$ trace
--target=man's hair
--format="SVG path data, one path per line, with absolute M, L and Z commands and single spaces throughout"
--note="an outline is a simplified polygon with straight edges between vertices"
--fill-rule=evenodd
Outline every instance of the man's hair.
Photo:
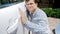
M 38 3 L 38 0 L 34 0 L 35 3 Z M 31 0 L 26 0 L 24 1 L 29 2 Z

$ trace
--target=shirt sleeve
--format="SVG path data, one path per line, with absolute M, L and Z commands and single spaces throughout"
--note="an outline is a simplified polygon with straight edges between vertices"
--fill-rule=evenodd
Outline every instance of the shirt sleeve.
M 32 22 L 28 21 L 27 22 L 24 26 L 30 30 L 35 32 L 39 31 L 43 31 L 47 28 L 47 24 L 46 20 L 42 19 L 37 19 L 37 24 Z

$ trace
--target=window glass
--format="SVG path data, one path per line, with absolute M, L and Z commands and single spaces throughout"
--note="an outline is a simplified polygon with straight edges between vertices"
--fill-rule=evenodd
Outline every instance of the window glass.
M 18 3 L 24 1 L 22 0 L 0 0 L 0 8 L 2 8 L 10 6 Z

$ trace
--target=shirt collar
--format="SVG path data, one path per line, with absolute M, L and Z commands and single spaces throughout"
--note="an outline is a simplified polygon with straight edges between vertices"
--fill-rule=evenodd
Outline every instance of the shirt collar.
M 39 8 L 36 8 L 35 13 L 34 11 L 33 16 L 36 14 Z
M 32 14 L 30 11 L 29 14 L 34 16 L 38 10 L 40 8 L 36 8 L 35 12 Z

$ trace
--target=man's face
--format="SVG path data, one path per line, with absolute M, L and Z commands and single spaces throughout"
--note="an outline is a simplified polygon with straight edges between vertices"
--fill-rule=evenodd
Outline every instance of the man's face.
M 34 2 L 34 0 L 28 0 L 30 1 L 26 2 L 26 8 L 30 11 L 34 11 L 37 7 L 37 3 Z

